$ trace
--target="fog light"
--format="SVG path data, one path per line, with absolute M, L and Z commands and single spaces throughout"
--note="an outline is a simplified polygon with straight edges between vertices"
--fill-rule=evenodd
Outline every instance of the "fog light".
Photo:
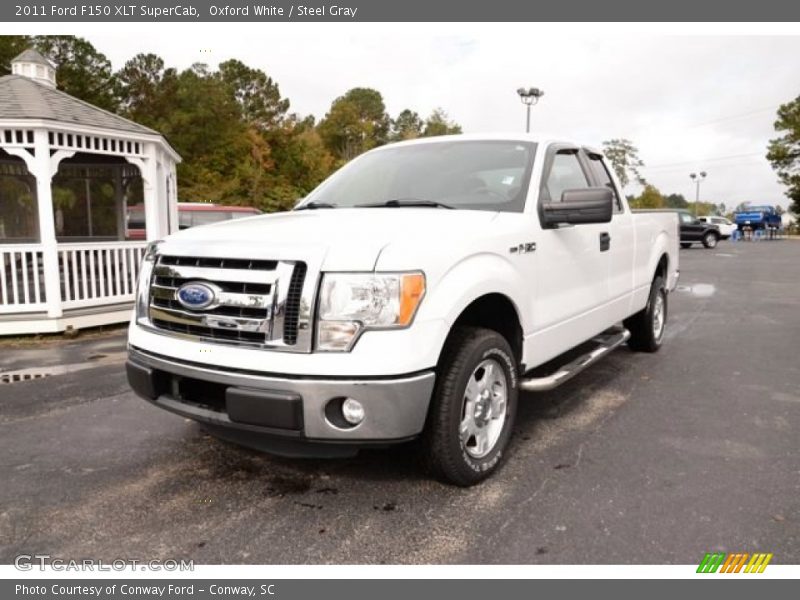
M 347 422 L 353 425 L 357 425 L 362 422 L 365 416 L 365 411 L 363 405 L 357 401 L 351 398 L 346 398 L 342 405 L 342 415 Z

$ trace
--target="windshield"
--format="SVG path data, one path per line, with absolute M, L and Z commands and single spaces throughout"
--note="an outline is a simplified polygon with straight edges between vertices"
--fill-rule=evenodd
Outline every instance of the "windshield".
M 348 208 L 367 205 L 376 206 L 423 206 L 492 211 L 521 212 L 524 206 L 536 145 L 528 142 L 496 141 L 455 141 L 392 147 L 364 155 L 348 165 L 315 190 L 299 207 Z

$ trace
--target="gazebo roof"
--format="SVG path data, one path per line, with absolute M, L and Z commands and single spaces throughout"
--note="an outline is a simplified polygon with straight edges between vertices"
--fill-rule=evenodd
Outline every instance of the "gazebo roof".
M 16 120 L 37 119 L 54 121 L 64 124 L 80 125 L 107 129 L 135 134 L 162 135 L 156 131 L 104 110 L 27 77 L 18 75 L 7 75 L 0 78 L 0 120 Z M 43 57 L 34 51 L 27 50 L 20 55 L 16 61 L 29 51 L 46 61 Z

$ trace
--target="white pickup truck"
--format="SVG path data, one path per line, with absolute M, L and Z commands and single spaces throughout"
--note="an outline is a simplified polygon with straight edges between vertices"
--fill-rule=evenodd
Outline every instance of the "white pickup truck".
M 132 389 L 155 405 L 201 422 L 216 436 L 283 455 L 345 455 L 365 446 L 417 440 L 430 469 L 443 480 L 471 486 L 491 474 L 502 462 L 512 431 L 520 392 L 552 389 L 627 340 L 630 349 L 655 352 L 664 340 L 668 294 L 678 282 L 678 224 L 674 213 L 631 213 L 612 170 L 599 152 L 574 143 L 516 135 L 467 135 L 425 139 L 384 146 L 361 155 L 325 181 L 292 211 L 237 220 L 184 231 L 149 245 L 140 273 L 135 314 L 130 325 L 128 375 Z

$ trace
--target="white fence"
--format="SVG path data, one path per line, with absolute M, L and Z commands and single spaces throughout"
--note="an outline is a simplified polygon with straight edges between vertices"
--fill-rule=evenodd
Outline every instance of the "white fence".
M 133 301 L 140 262 L 147 242 L 108 242 L 104 243 L 59 243 L 57 252 L 60 278 L 60 301 L 63 309 L 108 305 Z M 44 262 L 41 246 L 32 244 L 0 245 L 0 314 L 27 313 L 47 310 L 47 301 L 44 282 Z
M 0 314 L 7 313 L 16 313 L 33 312 L 46 310 L 46 303 L 43 271 L 44 267 L 41 246 L 32 244 L 0 245 Z

